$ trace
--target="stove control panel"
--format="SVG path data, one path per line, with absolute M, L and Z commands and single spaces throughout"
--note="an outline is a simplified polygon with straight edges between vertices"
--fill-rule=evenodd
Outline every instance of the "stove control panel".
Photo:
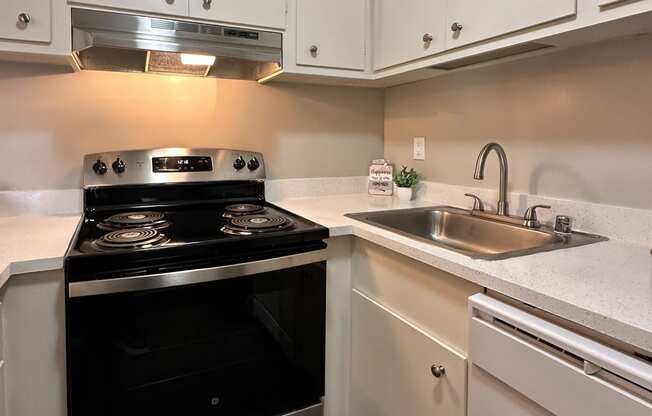
M 263 154 L 256 152 L 226 149 L 161 148 L 163 149 L 110 152 L 86 155 L 84 161 L 83 187 L 87 188 L 107 186 L 176 183 L 191 182 L 237 180 L 265 180 L 265 167 Z

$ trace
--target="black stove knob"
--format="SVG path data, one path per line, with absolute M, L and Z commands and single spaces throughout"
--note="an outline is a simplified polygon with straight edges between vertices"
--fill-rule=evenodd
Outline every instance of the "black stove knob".
M 102 175 L 106 174 L 108 169 L 106 164 L 99 159 L 93 164 L 92 168 L 95 173 L 99 175 Z
M 254 157 L 248 162 L 247 166 L 249 170 L 253 171 L 259 168 L 260 166 L 260 162 Z
M 246 165 L 246 163 L 243 157 L 241 156 L 240 156 L 234 161 L 233 166 L 236 170 L 240 170 L 244 168 Z
M 126 164 L 122 159 L 118 158 L 113 162 L 112 167 L 114 172 L 118 174 L 124 173 L 126 169 Z

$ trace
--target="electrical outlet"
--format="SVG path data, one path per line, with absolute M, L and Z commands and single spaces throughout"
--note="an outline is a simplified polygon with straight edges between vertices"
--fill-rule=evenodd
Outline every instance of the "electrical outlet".
M 414 137 L 413 140 L 413 159 L 416 160 L 425 160 L 426 156 L 425 141 L 425 137 Z

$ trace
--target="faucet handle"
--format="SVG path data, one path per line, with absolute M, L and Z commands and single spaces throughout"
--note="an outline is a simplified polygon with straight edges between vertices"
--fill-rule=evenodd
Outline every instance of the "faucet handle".
M 475 211 L 484 211 L 484 205 L 481 199 L 476 195 L 469 193 L 465 193 L 465 196 L 469 197 L 474 199 L 474 204 L 472 210 Z
M 547 205 L 535 205 L 528 208 L 525 213 L 524 218 L 524 225 L 529 228 L 540 228 L 541 224 L 538 219 L 536 211 L 538 208 L 547 209 L 551 209 L 551 206 Z

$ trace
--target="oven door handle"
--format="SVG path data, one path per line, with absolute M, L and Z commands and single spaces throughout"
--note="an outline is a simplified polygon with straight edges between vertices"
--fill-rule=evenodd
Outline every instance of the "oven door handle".
M 68 293 L 70 298 L 148 290 L 187 285 L 228 279 L 287 269 L 327 260 L 327 249 L 322 249 L 309 252 L 243 263 L 214 267 L 158 274 L 110 279 L 73 282 L 68 284 Z

